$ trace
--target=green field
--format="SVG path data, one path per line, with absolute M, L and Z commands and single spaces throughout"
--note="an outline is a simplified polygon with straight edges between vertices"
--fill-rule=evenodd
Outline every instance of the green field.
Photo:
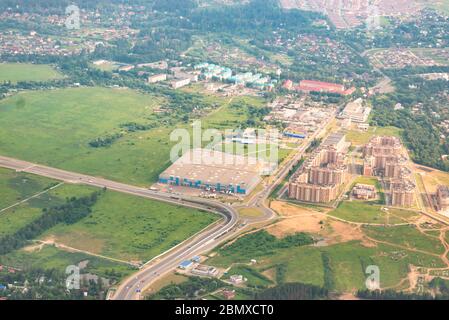
M 171 129 L 162 127 L 146 131 L 127 133 L 108 147 L 93 148 L 88 143 L 97 138 L 122 132 L 120 125 L 131 122 L 148 123 L 147 118 L 154 117 L 153 108 L 162 103 L 161 99 L 128 90 L 97 88 L 77 88 L 60 90 L 22 93 L 0 103 L 0 154 L 74 171 L 141 185 L 147 185 L 157 180 L 158 175 L 169 163 L 169 136 Z
M 411 218 L 417 216 L 417 213 L 412 211 L 397 209 L 393 209 L 389 208 L 387 212 L 382 210 L 383 206 L 379 205 L 375 202 L 369 201 L 359 201 L 355 200 L 353 201 L 344 201 L 334 210 L 329 213 L 329 215 L 351 222 L 381 224 L 395 224 L 406 223 Z
M 377 265 L 380 269 L 381 287 L 388 287 L 397 285 L 407 276 L 410 264 L 425 267 L 444 267 L 444 264 L 440 258 L 430 255 L 397 248 L 395 246 L 380 244 L 375 247 L 365 247 L 360 242 L 354 241 L 325 247 L 315 247 L 307 246 L 277 250 L 275 254 L 270 254 L 259 258 L 255 270 L 262 271 L 272 269 L 281 264 L 285 266 L 285 283 L 299 282 L 321 286 L 325 286 L 325 273 L 331 280 L 331 291 L 342 292 L 352 292 L 358 289 L 364 289 L 367 276 L 364 271 L 368 265 Z M 218 255 L 208 260 L 207 264 L 216 266 L 225 267 L 236 261 L 246 261 L 251 258 L 246 252 L 240 251 L 224 256 Z M 323 254 L 328 255 L 331 265 L 326 269 L 323 263 Z
M 72 225 L 59 225 L 49 230 L 42 238 L 54 237 L 56 241 L 75 248 L 118 259 L 129 261 L 140 261 L 145 262 L 159 254 L 171 248 L 200 231 L 218 219 L 218 216 L 196 210 L 171 205 L 146 199 L 130 196 L 108 191 L 100 199 L 94 207 L 90 216 Z
M 0 83 L 9 81 L 15 83 L 22 81 L 45 81 L 63 78 L 62 74 L 49 65 L 45 65 L 6 63 L 0 63 Z
M 0 256 L 0 264 L 11 266 L 22 269 L 38 268 L 45 269 L 56 269 L 61 272 L 65 272 L 66 268 L 72 265 L 76 265 L 81 262 L 88 260 L 89 262 L 83 273 L 90 273 L 109 278 L 111 277 L 111 272 L 112 270 L 113 275 L 112 277 L 118 280 L 122 279 L 137 271 L 137 269 L 129 265 L 113 262 L 108 260 L 90 256 L 82 253 L 68 252 L 60 250 L 52 246 L 44 246 L 42 249 L 30 252 L 23 250 L 15 251 L 5 256 Z
M 370 127 L 367 132 L 363 132 L 358 130 L 351 130 L 347 132 L 346 138 L 349 143 L 350 141 L 352 145 L 360 146 L 368 143 L 370 139 L 374 136 L 395 136 L 399 137 L 401 133 L 401 129 L 394 127 Z
M 394 243 L 411 249 L 415 249 L 426 252 L 436 254 L 440 254 L 444 253 L 445 249 L 444 247 L 437 237 L 435 237 L 421 233 L 416 227 L 412 226 L 379 227 L 369 226 L 365 226 L 364 230 L 368 236 L 372 237 L 378 240 L 390 243 Z
M 1 210 L 47 189 L 57 183 L 53 180 L 24 173 L 18 173 L 14 171 L 0 168 L 0 210 Z
M 58 182 L 50 179 L 35 176 L 23 173 L 18 173 L 14 171 L 0 168 L 0 236 L 10 234 L 34 220 L 42 214 L 42 208 L 46 207 L 53 204 L 62 203 L 65 198 L 57 199 L 49 194 L 57 191 L 55 189 L 36 198 L 33 198 L 26 202 L 22 203 L 21 202 L 45 191 L 49 188 L 58 184 Z
M 175 142 L 170 142 L 170 134 L 175 127 L 161 126 L 153 109 L 165 103 L 164 99 L 125 89 L 97 88 L 76 88 L 22 93 L 0 102 L 0 154 L 68 170 L 103 177 L 136 185 L 147 186 L 157 181 L 159 174 L 170 165 L 170 151 Z M 238 128 L 240 124 L 248 119 L 248 115 L 237 108 L 229 108 L 229 100 L 213 97 L 205 97 L 206 101 L 221 106 L 210 114 L 203 117 L 203 128 Z M 125 123 L 152 124 L 156 123 L 157 127 L 145 131 L 127 132 L 122 127 Z M 109 137 L 114 135 L 123 135 L 109 145 L 93 148 L 89 143 L 99 138 Z M 262 106 L 264 101 L 259 98 L 241 97 L 232 101 L 250 103 L 256 106 Z M 284 157 L 289 150 L 281 150 L 280 156 Z M 178 128 L 189 128 L 188 124 L 181 124 Z
M 146 261 L 172 247 L 200 231 L 220 218 L 212 214 L 142 198 L 126 195 L 110 191 L 101 195 L 92 212 L 89 216 L 74 224 L 70 225 L 60 224 L 47 231 L 39 239 L 51 239 L 58 243 L 80 250 L 117 259 L 129 261 Z M 28 201 L 4 211 L 0 212 L 0 237 L 12 234 L 42 215 L 42 209 L 64 204 L 67 198 L 74 197 L 81 197 L 89 195 L 97 189 L 85 186 L 63 184 Z M 57 181 L 42 178 L 9 170 L 0 169 L 0 194 L 8 195 L 9 201 L 3 201 L 0 210 L 10 206 L 22 199 L 41 192 L 49 186 L 56 185 Z

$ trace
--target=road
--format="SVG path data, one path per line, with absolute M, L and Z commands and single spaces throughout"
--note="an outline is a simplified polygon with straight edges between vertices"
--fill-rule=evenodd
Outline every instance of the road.
M 227 239 L 232 237 L 239 231 L 237 227 L 239 220 L 237 209 L 229 205 L 216 201 L 177 194 L 164 193 L 100 178 L 53 168 L 11 158 L 0 156 L 0 166 L 18 171 L 34 174 L 74 184 L 80 184 L 94 186 L 132 195 L 170 203 L 187 207 L 209 211 L 223 216 L 224 221 L 205 230 L 199 234 L 175 247 L 144 265 L 137 273 L 123 281 L 111 298 L 115 300 L 135 300 L 140 298 L 140 293 L 150 286 L 153 282 L 174 269 L 183 261 L 211 250 Z M 297 152 L 293 158 L 279 168 L 273 177 L 272 182 L 267 185 L 249 201 L 248 206 L 260 209 L 264 214 L 260 217 L 252 219 L 249 224 L 259 223 L 268 221 L 275 217 L 275 213 L 270 209 L 267 200 L 270 195 L 280 183 L 284 180 L 291 170 L 301 158 L 314 139 L 310 138 Z
M 238 221 L 238 212 L 232 207 L 223 203 L 205 199 L 175 194 L 162 193 L 109 180 L 39 165 L 24 161 L 0 156 L 0 167 L 12 169 L 20 172 L 24 172 L 46 177 L 74 184 L 80 184 L 94 186 L 132 195 L 151 199 L 191 208 L 200 209 L 215 213 L 224 217 L 223 222 L 206 230 L 192 239 L 170 250 L 166 255 L 147 265 L 135 275 L 131 278 L 127 279 L 117 291 L 113 298 L 118 300 L 135 299 L 139 297 L 139 291 L 143 288 L 147 287 L 162 274 L 175 268 L 184 260 L 191 258 L 193 256 L 209 250 L 215 247 L 226 238 L 231 231 L 236 228 Z

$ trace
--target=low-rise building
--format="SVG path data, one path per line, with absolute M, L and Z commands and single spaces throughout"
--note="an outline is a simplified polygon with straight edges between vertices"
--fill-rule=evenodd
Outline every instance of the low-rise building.
M 171 82 L 170 84 L 173 89 L 178 89 L 188 85 L 191 83 L 191 79 L 190 78 L 186 78 L 184 79 L 176 79 L 172 81 Z
M 148 78 L 148 83 L 155 83 L 168 80 L 167 79 L 167 74 L 156 74 L 158 75 L 153 75 L 149 77 Z
M 241 275 L 232 275 L 230 278 L 230 282 L 234 284 L 241 284 L 245 282 L 247 280 Z
M 230 300 L 234 299 L 236 295 L 235 290 L 223 290 L 222 292 L 223 296 L 226 300 Z
M 204 265 L 197 265 L 197 266 L 193 268 L 191 272 L 196 275 L 202 276 L 215 277 L 218 275 L 218 271 L 215 267 Z
M 366 200 L 375 199 L 376 197 L 376 190 L 375 186 L 371 185 L 361 184 L 356 184 L 353 189 L 352 193 L 354 197 L 355 198 L 361 200 Z
M 191 268 L 193 266 L 193 262 L 189 260 L 185 260 L 187 261 L 183 261 L 178 267 L 183 270 L 187 270 Z

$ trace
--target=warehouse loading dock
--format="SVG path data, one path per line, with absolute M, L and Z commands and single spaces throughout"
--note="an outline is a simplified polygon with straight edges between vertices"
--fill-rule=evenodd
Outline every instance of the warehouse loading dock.
M 249 157 L 227 154 L 221 152 L 201 149 L 190 150 L 159 176 L 159 183 L 180 186 L 209 190 L 224 193 L 247 195 L 261 182 L 261 177 L 264 173 L 274 169 L 275 165 Z

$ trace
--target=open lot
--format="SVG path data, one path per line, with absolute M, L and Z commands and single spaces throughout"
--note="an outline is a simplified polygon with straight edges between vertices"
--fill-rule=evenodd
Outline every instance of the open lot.
M 72 225 L 60 224 L 48 230 L 36 240 L 40 240 L 49 245 L 56 245 L 69 251 L 73 249 L 85 252 L 88 255 L 98 255 L 117 260 L 133 263 L 145 262 L 185 240 L 219 219 L 217 215 L 146 199 L 109 191 L 102 194 L 92 209 L 92 214 Z M 11 195 L 9 201 L 2 204 L 1 210 L 15 204 L 17 200 L 26 199 L 33 195 L 39 195 L 15 206 L 0 212 L 0 237 L 12 234 L 41 216 L 44 208 L 48 208 L 64 204 L 67 198 L 88 196 L 97 189 L 92 187 L 64 184 L 59 185 L 57 181 L 1 169 L 0 174 L 0 190 L 1 194 Z M 17 180 L 26 183 L 26 187 L 16 185 Z M 57 187 L 42 193 L 47 187 L 53 185 Z M 24 196 L 16 195 L 19 189 Z
M 368 131 L 352 130 L 348 131 L 346 138 L 348 142 L 351 142 L 351 144 L 357 146 L 361 146 L 369 142 L 370 139 L 374 136 L 400 136 L 401 132 L 401 129 L 394 127 L 370 127 Z
M 63 75 L 49 65 L 42 65 L 15 63 L 0 63 L 0 83 L 8 81 L 15 83 L 22 81 L 46 81 L 50 80 L 63 78 Z
M 90 256 L 83 253 L 61 250 L 53 246 L 42 246 L 35 249 L 19 250 L 13 252 L 5 256 L 0 256 L 0 264 L 11 266 L 21 269 L 35 268 L 48 269 L 55 269 L 61 272 L 65 272 L 67 267 L 73 265 L 77 265 L 81 262 L 88 261 L 87 268 L 83 270 L 83 273 L 89 273 L 108 278 L 112 277 L 117 280 L 122 279 L 137 271 L 135 267 L 128 265 Z
M 280 216 L 280 221 L 263 229 L 280 239 L 299 232 L 305 232 L 314 236 L 318 241 L 317 245 L 297 246 L 275 250 L 266 250 L 265 254 L 259 250 L 250 252 L 244 243 L 246 235 L 232 243 L 232 250 L 226 245 L 215 252 L 206 264 L 227 268 L 235 263 L 248 264 L 251 259 L 257 259 L 257 264 L 251 266 L 252 276 L 261 275 L 273 281 L 273 286 L 280 279 L 284 282 L 300 282 L 323 286 L 335 292 L 354 294 L 356 290 L 365 288 L 366 275 L 364 271 L 368 265 L 377 265 L 381 270 L 381 288 L 393 288 L 414 292 L 416 288 L 415 278 L 416 268 L 424 277 L 439 270 L 449 270 L 449 266 L 446 256 L 446 228 L 440 224 L 412 212 L 401 210 L 394 212 L 396 222 L 401 225 L 395 225 L 390 217 L 390 226 L 364 226 L 354 221 L 363 216 L 367 216 L 364 222 L 383 220 L 376 208 L 371 208 L 372 212 L 365 209 L 358 211 L 358 217 L 342 217 L 353 220 L 346 222 L 340 217 L 334 219 L 335 212 L 319 212 L 311 208 L 304 208 L 280 201 L 274 201 L 271 206 Z M 243 241 L 241 246 L 238 241 Z
M 49 230 L 41 237 L 43 240 L 48 239 L 57 243 L 109 257 L 134 262 L 145 262 L 176 245 L 205 228 L 220 217 L 208 213 L 149 200 L 107 191 L 100 199 L 94 207 L 90 216 L 72 225 L 59 225 Z
M 160 173 L 168 164 L 170 150 L 169 139 L 170 129 L 164 127 L 124 134 L 120 125 L 132 122 L 148 124 L 147 118 L 154 116 L 153 109 L 161 103 L 161 99 L 128 90 L 97 88 L 78 88 L 58 90 L 22 93 L 0 102 L 0 154 L 51 166 L 135 184 L 145 185 L 155 181 Z M 122 133 L 122 137 L 110 145 L 96 148 L 90 146 L 88 143 L 96 139 Z

